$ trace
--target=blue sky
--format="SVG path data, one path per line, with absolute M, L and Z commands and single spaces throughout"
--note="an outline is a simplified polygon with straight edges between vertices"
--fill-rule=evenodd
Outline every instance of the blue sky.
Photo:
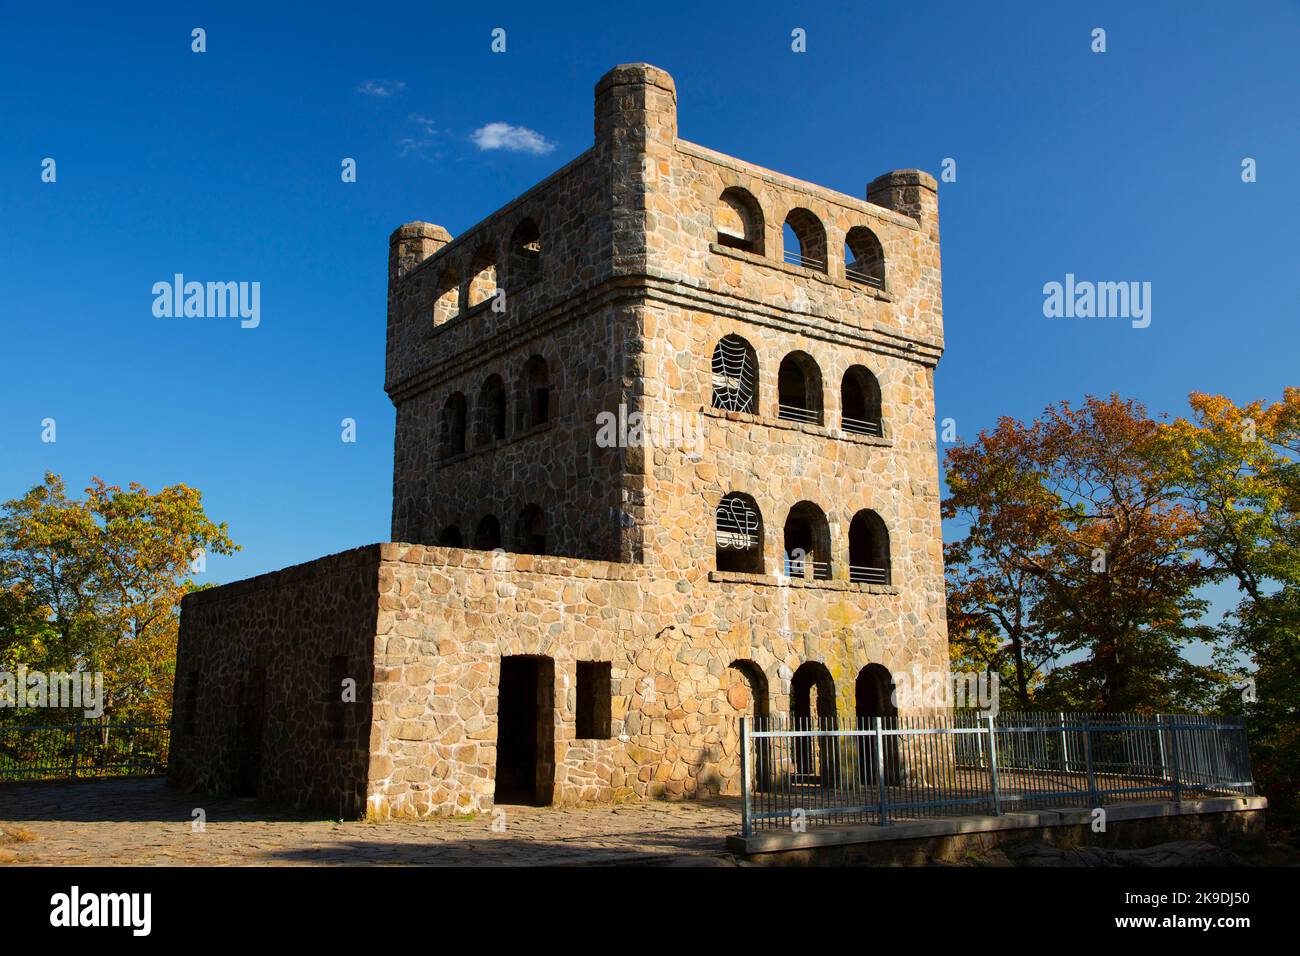
M 900 4 L 659 4 L 648 10 L 602 5 L 599 12 L 528 4 L 315 4 L 277 13 L 264 4 L 137 5 L 61 12 L 8 3 L 0 51 L 0 281 L 6 380 L 0 395 L 0 497 L 15 497 L 52 469 L 80 489 L 90 478 L 199 486 L 210 515 L 228 522 L 243 553 L 208 564 L 212 580 L 230 580 L 388 537 L 394 411 L 383 392 L 387 235 L 400 223 L 421 218 L 460 232 L 591 145 L 593 83 L 617 62 L 651 61 L 676 77 L 682 138 L 860 197 L 878 173 L 957 160 L 957 180 L 940 187 L 947 349 L 937 375 L 938 409 L 967 439 L 1003 414 L 1029 418 L 1056 400 L 1117 391 L 1159 411 L 1182 412 L 1191 389 L 1272 399 L 1297 378 L 1296 243 L 1300 10 L 1292 3 Z M 234 320 L 154 318 L 150 287 L 179 271 L 194 279 L 261 282 L 261 326 L 242 330 Z M 1045 319 L 1042 286 L 1069 273 L 1088 279 L 1152 283 L 1152 325 L 1138 330 L 1122 319 Z M 472 134 L 493 122 L 535 131 L 543 149 L 480 149 Z M 358 442 L 339 441 L 341 418 L 357 419 Z M 358 182 L 340 182 L 342 158 L 357 159 Z M 207 53 L 191 53 L 192 28 L 207 30 Z M 1107 52 L 1090 52 L 1092 28 L 1107 30 Z M 1257 160 L 1258 182 L 1241 182 L 1242 158 Z M 41 419 L 57 420 L 57 443 L 41 442 Z M 57 160 L 57 183 L 41 183 L 43 158 Z M 790 51 L 792 29 L 807 31 L 807 53 Z M 490 52 L 493 28 L 506 29 L 506 53 Z

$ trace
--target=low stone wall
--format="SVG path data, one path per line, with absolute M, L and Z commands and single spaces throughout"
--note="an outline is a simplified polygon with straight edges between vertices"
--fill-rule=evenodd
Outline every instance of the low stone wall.
M 825 673 L 816 712 L 854 717 L 856 677 L 869 662 L 898 672 L 918 662 L 927 669 L 947 666 L 941 604 L 919 614 L 896 588 L 839 581 L 782 583 L 773 577 L 659 569 L 638 565 L 401 544 L 381 543 L 185 598 L 178 661 L 172 783 L 377 819 L 489 811 L 496 801 L 502 659 L 519 655 L 543 662 L 546 686 L 538 689 L 539 800 L 558 804 L 704 796 L 739 792 L 739 716 L 790 712 L 794 672 L 810 661 Z M 588 661 L 608 666 L 608 687 L 601 689 L 602 726 L 595 736 L 579 737 L 578 669 Z M 339 677 L 356 680 L 356 704 L 338 705 Z

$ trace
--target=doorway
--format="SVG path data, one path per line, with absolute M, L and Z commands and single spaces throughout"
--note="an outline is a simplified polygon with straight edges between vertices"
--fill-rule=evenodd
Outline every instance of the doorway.
M 495 802 L 548 806 L 552 800 L 554 780 L 554 662 L 550 657 L 522 655 L 502 657 L 498 693 L 498 724 Z
M 262 757 L 265 693 L 264 669 L 258 665 L 248 669 L 237 713 L 236 732 L 236 795 L 240 797 L 259 797 Z
M 872 730 L 875 726 L 875 718 L 881 718 L 882 730 L 898 729 L 898 712 L 893 700 L 895 686 L 890 671 L 882 665 L 873 663 L 863 667 L 858 674 L 855 685 L 856 712 L 859 730 Z M 881 756 L 887 784 L 894 785 L 900 783 L 901 769 L 897 735 L 883 735 Z M 876 783 L 876 760 L 874 738 L 860 738 L 859 754 L 860 778 L 865 783 Z

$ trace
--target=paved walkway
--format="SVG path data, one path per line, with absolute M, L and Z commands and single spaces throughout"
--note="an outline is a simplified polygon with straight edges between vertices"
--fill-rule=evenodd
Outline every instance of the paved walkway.
M 169 790 L 160 778 L 0 785 L 0 863 L 23 865 L 342 865 L 371 864 L 500 865 L 589 865 L 593 864 L 736 865 L 736 859 L 725 851 L 724 838 L 738 827 L 739 809 L 735 801 L 656 802 L 581 808 L 504 807 L 506 831 L 494 833 L 491 813 L 470 818 L 378 823 L 327 821 L 261 806 L 252 800 L 216 799 Z M 198 806 L 206 812 L 205 832 L 194 832 L 191 812 Z

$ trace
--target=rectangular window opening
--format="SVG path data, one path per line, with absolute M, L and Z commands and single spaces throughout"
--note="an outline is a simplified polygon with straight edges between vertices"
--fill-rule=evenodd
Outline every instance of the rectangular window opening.
M 576 738 L 581 739 L 610 739 L 612 735 L 611 728 L 611 705 L 612 699 L 611 676 L 611 662 L 591 661 L 578 661 L 577 666 L 577 695 Z

